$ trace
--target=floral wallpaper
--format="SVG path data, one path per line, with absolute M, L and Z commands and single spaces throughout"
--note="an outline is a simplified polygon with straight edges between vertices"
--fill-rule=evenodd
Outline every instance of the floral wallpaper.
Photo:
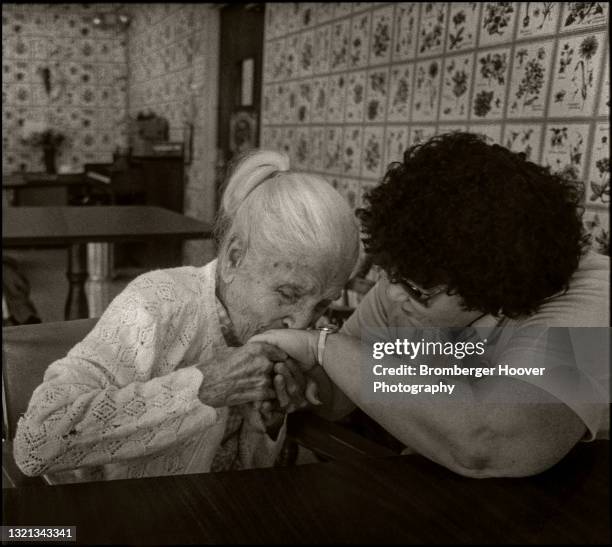
M 406 147 L 436 134 L 457 129 L 476 132 L 515 151 L 522 151 L 533 161 L 586 182 L 585 223 L 593 235 L 593 245 L 599 251 L 609 253 L 609 113 L 608 2 L 544 2 L 402 3 L 357 2 L 353 3 L 266 3 L 261 145 L 286 150 L 296 167 L 322 173 L 346 198 L 353 207 L 360 206 L 363 193 L 378 182 L 387 164 L 400 158 Z
M 23 143 L 22 138 L 29 128 L 46 124 L 63 133 L 68 139 L 60 147 L 57 160 L 58 167 L 78 173 L 87 162 L 110 162 L 115 149 L 129 145 L 129 117 L 149 109 L 168 120 L 171 141 L 191 141 L 191 161 L 185 167 L 185 214 L 213 222 L 215 213 L 214 185 L 216 144 L 219 9 L 213 4 L 10 4 L 2 3 L 3 55 L 2 102 L 3 174 L 17 171 L 44 172 L 41 149 Z M 102 29 L 93 25 L 94 15 L 120 7 L 131 16 L 128 29 Z M 215 255 L 211 242 L 191 241 L 185 244 L 186 263 L 203 264 Z M 45 72 L 50 83 L 50 91 L 45 87 Z
M 130 4 L 131 21 L 127 53 L 129 71 L 128 94 L 129 115 L 134 118 L 139 112 L 152 111 L 169 121 L 169 140 L 185 142 L 185 147 L 189 148 L 191 139 L 191 162 L 185 166 L 185 214 L 212 223 L 215 215 L 215 174 L 217 113 L 219 36 L 219 10 L 209 4 L 186 4 L 160 3 L 156 4 Z M 211 242 L 194 240 L 184 243 L 185 264 L 203 265 L 215 256 Z
M 31 130 L 50 126 L 67 137 L 58 150 L 57 166 L 77 172 L 85 162 L 111 161 L 114 148 L 126 145 L 127 134 L 125 125 L 127 77 L 126 47 L 127 35 L 123 30 L 103 30 L 94 26 L 92 20 L 94 14 L 114 9 L 116 4 L 16 4 L 2 3 L 2 10 L 2 166 L 3 174 L 18 171 L 43 171 L 42 151 L 22 142 L 22 137 L 27 137 Z

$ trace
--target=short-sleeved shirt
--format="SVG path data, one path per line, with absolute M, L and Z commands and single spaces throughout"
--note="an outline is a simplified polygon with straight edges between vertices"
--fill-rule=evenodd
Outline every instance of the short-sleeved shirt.
M 572 409 L 583 421 L 587 429 L 584 441 L 602 438 L 609 439 L 610 419 L 609 415 L 610 345 L 608 328 L 610 324 L 609 300 L 610 282 L 610 258 L 593 252 L 588 252 L 581 260 L 579 267 L 570 280 L 569 289 L 546 300 L 533 315 L 520 319 L 511 319 L 504 317 L 484 316 L 470 326 L 479 328 L 505 328 L 507 332 L 528 332 L 527 327 L 597 327 L 597 329 L 579 328 L 557 329 L 567 331 L 568 343 L 574 353 L 570 367 L 559 367 L 546 376 L 520 376 L 516 378 L 534 385 L 549 393 Z M 388 282 L 382 280 L 377 283 L 364 298 L 354 314 L 347 320 L 341 332 L 357 338 L 380 337 L 382 332 L 389 341 L 399 337 L 400 330 L 408 324 L 402 324 L 402 311 L 400 305 L 389 299 L 387 292 Z M 522 336 L 513 336 L 506 346 L 496 355 L 520 355 Z M 593 344 L 594 330 L 599 333 L 595 336 L 598 344 Z

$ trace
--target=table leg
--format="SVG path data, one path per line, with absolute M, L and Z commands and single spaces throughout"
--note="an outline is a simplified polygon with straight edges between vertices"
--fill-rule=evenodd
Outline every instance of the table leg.
M 85 289 L 85 283 L 88 275 L 87 270 L 87 249 L 86 244 L 72 244 L 68 250 L 68 270 L 67 275 L 69 282 L 69 290 L 65 310 L 65 320 L 75 319 L 88 318 L 88 304 Z

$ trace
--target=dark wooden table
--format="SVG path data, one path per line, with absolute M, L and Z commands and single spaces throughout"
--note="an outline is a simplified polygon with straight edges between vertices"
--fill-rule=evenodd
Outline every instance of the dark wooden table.
M 67 273 L 70 285 L 65 314 L 66 319 L 88 318 L 85 284 L 87 277 L 87 268 L 86 243 L 155 240 L 168 240 L 203 239 L 211 237 L 212 227 L 208 224 L 159 207 L 143 206 L 68 206 L 66 207 L 4 207 L 2 213 L 2 240 L 4 248 L 49 246 L 50 245 L 64 245 L 69 247 L 68 268 Z
M 144 544 L 243 543 L 499 543 L 610 543 L 609 491 L 609 442 L 578 445 L 562 462 L 545 473 L 529 478 L 495 479 L 470 479 L 459 476 L 418 456 L 398 456 L 260 470 L 118 481 L 48 487 L 30 487 L 3 491 L 3 525 L 76 525 L 78 541 L 85 543 Z
M 108 185 L 101 182 L 87 178 L 84 173 L 57 174 L 53 175 L 42 173 L 19 173 L 2 176 L 2 187 L 3 191 L 9 192 L 8 203 L 13 206 L 28 205 L 42 206 L 57 205 L 69 205 L 69 195 L 76 193 L 88 194 L 93 188 L 102 188 L 109 193 Z

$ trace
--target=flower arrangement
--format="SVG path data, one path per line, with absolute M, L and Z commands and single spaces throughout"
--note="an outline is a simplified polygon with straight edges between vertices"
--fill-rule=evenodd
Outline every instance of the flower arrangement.
M 27 121 L 24 123 L 21 140 L 24 145 L 37 146 L 45 148 L 57 148 L 64 142 L 66 138 L 64 134 L 48 126 L 46 123 L 42 122 Z
M 22 144 L 37 147 L 41 147 L 43 151 L 43 160 L 45 167 L 47 173 L 52 174 L 56 173 L 56 167 L 55 162 L 57 149 L 66 139 L 65 135 L 57 130 L 52 128 L 46 122 L 26 121 L 23 126 L 21 140 Z
M 31 146 L 51 147 L 56 148 L 66 140 L 66 136 L 55 129 L 51 128 L 45 122 L 40 122 L 26 121 L 23 125 L 21 140 L 23 144 Z

